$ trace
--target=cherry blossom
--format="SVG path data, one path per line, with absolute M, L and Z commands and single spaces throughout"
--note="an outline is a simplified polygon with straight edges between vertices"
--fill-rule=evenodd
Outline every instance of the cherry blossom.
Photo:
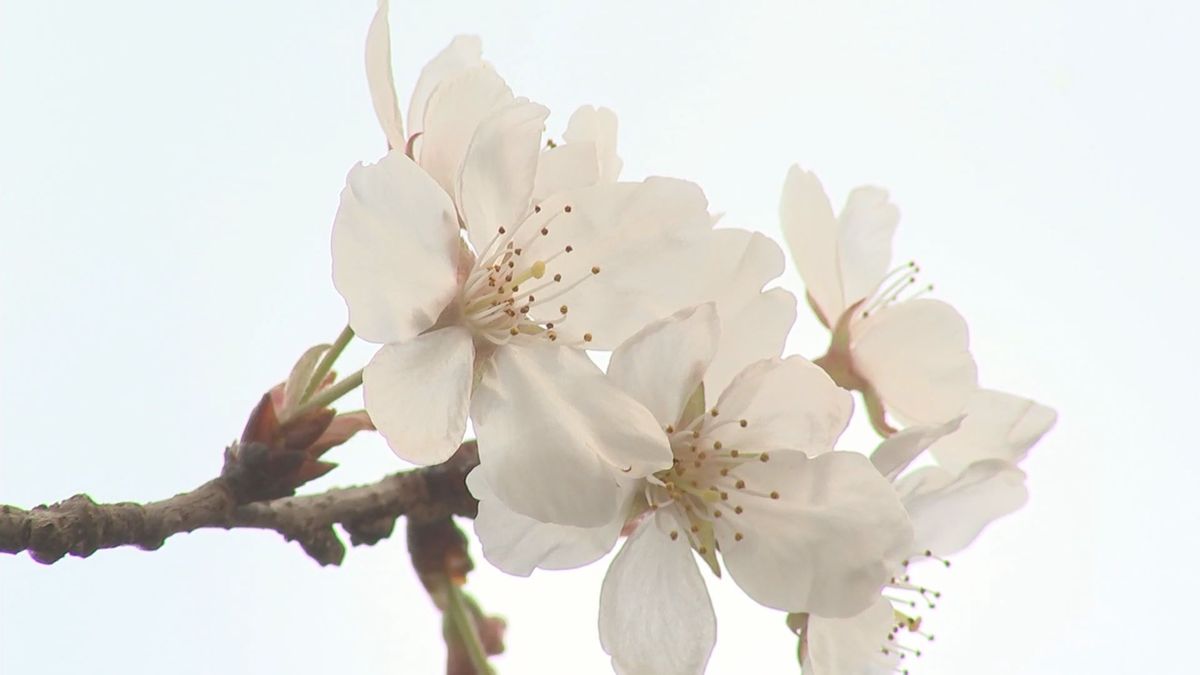
M 489 486 L 513 509 L 541 520 L 581 526 L 597 525 L 612 519 L 617 484 L 609 475 L 613 465 L 635 478 L 670 465 L 669 448 L 654 420 L 607 381 L 581 352 L 582 348 L 609 349 L 649 322 L 698 300 L 732 295 L 749 286 L 755 293 L 782 268 L 782 254 L 767 238 L 739 230 L 714 231 L 703 193 L 691 182 L 655 177 L 638 183 L 604 182 L 560 191 L 540 201 L 533 199 L 547 109 L 517 98 L 482 120 L 468 146 L 451 193 L 426 168 L 395 149 L 377 164 L 354 167 L 343 192 L 333 234 L 334 282 L 348 304 L 351 325 L 359 337 L 384 345 L 363 372 L 364 397 L 373 421 L 400 457 L 419 463 L 443 462 L 461 440 L 468 415 L 474 420 Z M 780 327 L 794 318 L 793 300 L 782 291 L 739 303 L 729 300 L 730 309 Z M 543 480 L 560 470 L 563 480 Z M 781 348 L 783 335 L 767 340 Z
M 1054 410 L 1025 398 L 981 388 L 972 396 L 962 416 L 937 427 L 911 427 L 883 441 L 872 456 L 872 462 L 895 486 L 915 528 L 912 544 L 892 565 L 892 576 L 882 596 L 860 614 L 847 618 L 793 615 L 790 619 L 802 638 L 801 654 L 805 672 L 811 675 L 839 675 L 843 673 L 883 674 L 897 672 L 933 638 L 922 626 L 921 610 L 934 608 L 939 593 L 916 582 L 908 569 L 915 563 L 931 560 L 949 566 L 945 558 L 967 547 L 989 523 L 1020 508 L 1026 501 L 1025 475 L 1016 465 L 1057 420 Z M 928 449 L 938 463 L 904 473 L 911 462 Z
M 885 413 L 907 424 L 938 425 L 960 414 L 977 385 L 975 364 L 969 350 L 966 322 L 949 304 L 911 294 L 919 270 L 912 262 L 891 268 L 891 242 L 900 214 L 882 189 L 863 186 L 852 191 L 840 215 L 835 216 L 821 183 L 813 174 L 794 166 L 787 176 L 781 204 L 781 224 L 798 269 L 806 285 L 809 302 L 821 322 L 833 332 L 829 352 L 817 361 L 841 386 L 862 393 L 872 424 L 884 436 L 895 432 Z
M 389 24 L 389 0 L 380 0 L 366 38 L 366 75 L 374 109 L 390 149 L 402 149 L 452 195 L 465 152 L 480 124 L 491 114 L 514 101 L 516 97 L 492 65 L 482 59 L 482 41 L 476 36 L 458 35 L 422 69 L 409 101 L 406 133 L 393 78 Z M 618 122 L 612 110 L 583 106 L 571 116 L 561 144 L 546 149 L 539 164 L 534 185 L 534 198 L 540 200 L 563 190 L 616 181 L 623 163 L 616 152 Z
M 718 576 L 724 567 L 748 596 L 771 608 L 852 617 L 870 603 L 890 574 L 885 562 L 905 551 L 912 531 L 894 490 L 863 455 L 832 450 L 849 419 L 853 401 L 820 368 L 799 357 L 777 358 L 779 347 L 765 348 L 767 358 L 750 361 L 720 392 L 711 408 L 705 406 L 709 370 L 728 371 L 718 360 L 753 357 L 755 348 L 720 351 L 722 324 L 711 302 L 648 325 L 612 352 L 608 377 L 652 413 L 673 453 L 670 467 L 641 478 L 623 478 L 617 498 L 622 516 L 597 528 L 579 528 L 519 517 L 491 492 L 488 481 L 477 468 L 467 482 L 481 502 L 476 527 L 488 559 L 505 570 L 526 574 L 535 567 L 562 568 L 591 562 L 614 545 L 623 526 L 632 532 L 609 569 L 601 594 L 600 637 L 618 673 L 686 673 L 702 671 L 715 638 L 715 618 L 693 552 Z

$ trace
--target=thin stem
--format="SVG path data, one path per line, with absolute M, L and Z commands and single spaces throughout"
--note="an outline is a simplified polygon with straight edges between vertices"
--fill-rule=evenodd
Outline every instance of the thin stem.
M 467 608 L 467 604 L 459 585 L 452 580 L 448 580 L 446 584 L 448 600 L 446 612 L 460 637 L 477 675 L 493 675 L 486 653 L 475 622 Z
M 319 392 L 302 405 L 293 410 L 287 419 L 280 421 L 282 423 L 311 411 L 327 407 L 343 396 L 362 385 L 363 375 L 363 369 L 359 370 L 327 388 Z
M 329 372 L 338 358 L 355 334 L 352 328 L 348 324 L 343 329 L 330 348 L 325 353 L 316 368 L 300 400 L 304 402 L 311 397 Z

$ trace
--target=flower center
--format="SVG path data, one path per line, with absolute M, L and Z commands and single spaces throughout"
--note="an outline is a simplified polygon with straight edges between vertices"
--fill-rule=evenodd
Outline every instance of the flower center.
M 908 670 L 900 667 L 907 659 L 922 656 L 921 648 L 912 646 L 914 642 L 932 642 L 935 636 L 921 629 L 922 617 L 916 612 L 923 604 L 925 609 L 932 610 L 941 596 L 940 592 L 914 583 L 907 570 L 912 562 L 928 559 L 938 561 L 946 567 L 950 567 L 950 562 L 934 555 L 929 550 L 902 563 L 899 572 L 885 586 L 884 598 L 892 603 L 895 622 L 881 644 L 881 654 L 888 658 L 898 672 L 908 674 Z
M 910 261 L 888 272 L 880 281 L 874 293 L 859 303 L 857 313 L 859 318 L 865 318 L 889 305 L 902 300 L 911 300 L 921 296 L 933 290 L 933 284 L 928 284 L 912 292 L 912 288 L 917 285 L 917 278 L 921 270 L 915 261 Z
M 715 407 L 679 428 L 669 426 L 665 428 L 674 457 L 672 468 L 657 472 L 647 486 L 646 498 L 652 508 L 674 507 L 681 520 L 689 525 L 684 533 L 672 531 L 670 537 L 687 536 L 691 545 L 709 564 L 716 574 L 720 574 L 715 557 L 717 528 L 732 534 L 731 541 L 738 542 L 745 540 L 744 528 L 739 527 L 746 508 L 754 508 L 755 499 L 780 499 L 780 493 L 768 486 L 752 484 L 739 474 L 739 469 L 752 462 L 766 462 L 771 459 L 767 452 L 746 452 L 728 445 L 728 434 L 723 434 L 727 441 L 715 440 L 711 434 L 718 429 L 749 427 L 749 420 L 723 416 Z
M 602 272 L 597 265 L 576 273 L 574 278 L 565 278 L 558 261 L 575 250 L 569 243 L 546 257 L 534 258 L 527 252 L 539 238 L 548 235 L 559 219 L 569 217 L 573 207 L 565 204 L 561 210 L 547 217 L 540 206 L 535 206 L 533 214 L 511 229 L 500 227 L 489 243 L 477 253 L 476 262 L 460 292 L 460 301 L 464 322 L 476 336 L 494 344 L 502 344 L 517 336 L 523 335 L 556 342 L 559 336 L 554 327 L 565 322 L 570 308 L 565 304 L 558 305 L 558 317 L 552 321 L 539 321 L 530 317 L 531 310 L 553 303 L 580 284 Z M 574 346 L 592 341 L 591 333 L 584 333 Z

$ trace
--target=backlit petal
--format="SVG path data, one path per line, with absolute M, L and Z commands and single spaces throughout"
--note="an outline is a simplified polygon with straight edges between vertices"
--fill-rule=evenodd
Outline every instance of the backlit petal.
M 377 343 L 398 342 L 410 339 L 431 326 L 456 293 L 458 285 L 456 273 L 460 242 L 453 204 L 436 183 L 399 150 L 394 150 L 375 165 L 358 165 L 350 171 L 334 223 L 332 241 L 334 285 L 347 302 L 350 324 L 360 338 Z
M 453 195 L 467 149 L 479 125 L 493 113 L 514 101 L 511 91 L 502 79 L 488 66 L 480 65 L 460 72 L 442 81 L 433 91 L 425 111 L 422 135 L 418 144 L 417 156 L 420 164 L 448 194 Z
M 745 483 L 745 489 L 731 495 L 729 503 L 744 509 L 741 515 L 726 509 L 723 517 L 713 519 L 724 563 L 737 584 L 755 601 L 776 609 L 838 617 L 850 617 L 869 607 L 891 575 L 889 562 L 903 555 L 910 545 L 913 530 L 894 490 L 862 454 L 835 451 L 812 459 L 796 451 L 777 451 L 765 462 L 751 460 L 734 471 Z
M 808 293 L 815 301 L 823 316 L 826 325 L 833 326 L 846 308 L 843 301 L 843 287 L 838 264 L 837 251 L 840 226 L 823 187 L 815 175 L 794 165 L 789 171 L 784 187 L 780 209 L 781 227 L 797 269 L 804 281 Z
M 652 323 L 627 340 L 612 353 L 607 375 L 620 389 L 644 405 L 664 427 L 677 423 L 684 406 L 701 382 L 705 371 L 716 350 L 720 337 L 720 323 L 713 304 L 709 303 L 683 310 L 666 319 Z
M 479 251 L 491 241 L 500 227 L 510 228 L 522 221 L 529 211 L 535 172 L 537 168 L 541 137 L 549 109 L 521 98 L 493 113 L 479 125 L 464 158 L 456 197 L 473 246 Z
M 613 670 L 623 675 L 688 675 L 703 673 L 716 638 L 716 619 L 704 582 L 685 536 L 669 537 L 670 530 L 680 531 L 680 525 L 664 511 L 644 521 L 627 541 L 611 564 L 601 589 L 599 629 L 602 648 L 612 656 Z
M 363 392 L 364 402 L 372 421 L 396 454 L 409 461 L 420 464 L 435 464 L 445 461 L 454 453 L 463 438 L 467 417 L 472 377 L 474 350 L 470 334 L 462 328 L 451 327 L 424 334 L 405 342 L 383 345 L 363 371 Z
M 892 675 L 897 671 L 900 660 L 896 648 L 884 653 L 896 621 L 892 604 L 883 598 L 878 598 L 870 607 L 854 617 L 837 619 L 809 615 L 805 635 L 807 660 L 804 664 L 804 675 Z
M 560 305 L 569 306 L 569 320 L 558 329 L 560 336 L 574 343 L 587 333 L 592 335 L 591 348 L 611 349 L 647 324 L 694 303 L 695 287 L 707 272 L 698 264 L 706 237 L 712 232 L 704 194 L 692 183 L 668 178 L 652 178 L 640 183 L 611 183 L 558 194 L 540 204 L 540 211 L 522 226 L 522 244 L 527 260 L 547 260 L 545 281 L 560 276 L 561 284 L 548 283 L 539 298 L 549 294 L 557 301 L 536 305 L 530 315 L 542 321 L 558 321 Z
M 939 467 L 924 467 L 904 477 L 897 483 L 896 488 L 910 514 L 915 532 L 912 552 L 932 551 L 934 555 L 945 556 L 958 552 L 972 542 L 987 524 L 1020 508 L 1026 502 L 1028 494 L 1024 484 L 1025 474 L 1018 468 L 1003 460 L 989 459 L 970 464 L 961 474 L 956 475 Z
M 980 389 L 971 396 L 964 411 L 966 416 L 957 432 L 940 440 L 931 447 L 931 451 L 942 466 L 953 472 L 960 471 L 973 462 L 985 459 L 1003 459 L 1015 464 L 1023 460 L 1029 450 L 1056 423 L 1057 415 L 1053 409 L 1021 397 L 997 391 Z
M 423 131 L 426 110 L 431 96 L 439 84 L 465 71 L 473 68 L 488 65 L 481 59 L 482 47 L 480 37 L 467 35 L 460 35 L 453 38 L 449 45 L 423 67 L 409 102 L 408 119 L 410 134 L 417 134 Z
M 640 477 L 670 466 L 672 457 L 665 434 L 650 412 L 620 390 L 579 350 L 531 340 L 502 345 L 484 368 L 473 398 L 471 414 L 478 435 L 480 459 L 489 487 L 509 508 L 539 521 L 582 527 L 596 527 L 608 523 L 615 515 L 619 479 Z
M 839 218 L 838 249 L 837 253 L 843 288 L 843 306 L 847 307 L 874 294 L 887 271 L 892 257 L 892 241 L 900 216 L 898 208 L 888 200 L 888 192 L 877 187 L 863 186 L 852 191 Z
M 614 547 L 624 523 L 624 506 L 630 493 L 626 489 L 620 494 L 617 515 L 611 522 L 594 528 L 584 528 L 540 522 L 509 509 L 491 490 L 481 469 L 477 467 L 467 476 L 466 485 L 479 502 L 479 509 L 473 523 L 485 557 L 492 564 L 506 573 L 527 576 L 536 568 L 549 569 L 568 569 L 588 564 L 608 553 Z
M 721 308 L 721 343 L 704 377 L 706 391 L 717 393 L 723 391 L 737 374 L 746 366 L 760 360 L 774 358 L 781 354 L 796 317 L 796 298 L 785 289 L 775 288 L 763 293 L 754 295 L 750 301 L 735 309 Z
M 405 136 L 394 84 L 391 58 L 389 17 L 389 0 L 379 0 L 378 8 L 367 32 L 365 61 L 368 84 L 373 106 L 388 143 L 388 148 L 404 148 L 407 140 Z
M 834 384 L 822 369 L 799 356 L 792 356 L 785 359 L 763 360 L 750 365 L 737 375 L 714 404 L 718 414 L 706 424 L 705 437 L 720 441 L 728 448 L 751 452 L 783 448 L 798 450 L 812 456 L 832 450 L 837 439 L 847 426 L 854 405 L 850 393 Z
M 887 306 L 858 323 L 852 324 L 850 348 L 856 371 L 871 384 L 882 400 L 887 411 L 908 424 L 939 425 L 961 414 L 977 385 L 976 365 L 969 351 L 967 326 L 960 314 L 949 305 L 938 300 L 916 299 Z
M 940 439 L 956 431 L 962 422 L 963 417 L 957 417 L 943 425 L 935 426 L 916 426 L 906 428 L 887 438 L 878 445 L 869 458 L 884 477 L 893 482 L 904 469 L 922 453 Z

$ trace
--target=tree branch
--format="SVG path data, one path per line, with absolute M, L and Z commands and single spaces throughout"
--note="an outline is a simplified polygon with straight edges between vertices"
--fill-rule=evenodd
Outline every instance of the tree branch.
M 332 489 L 319 494 L 289 497 L 240 505 L 236 486 L 226 477 L 214 479 L 193 490 L 165 500 L 143 504 L 130 503 L 98 504 L 83 493 L 50 506 L 40 506 L 27 510 L 0 504 L 0 552 L 14 554 L 27 550 L 35 561 L 50 565 L 66 555 L 86 557 L 100 549 L 133 546 L 146 550 L 158 549 L 171 535 L 209 528 L 252 528 L 278 531 L 287 541 L 297 541 L 309 556 L 322 565 L 340 565 L 346 548 L 332 527 L 338 523 L 350 536 L 352 545 L 372 545 L 392 534 L 396 519 L 403 516 L 422 521 L 458 516 L 474 517 L 478 505 L 465 486 L 465 475 L 479 463 L 476 444 L 469 440 L 444 464 L 396 473 L 370 485 Z

